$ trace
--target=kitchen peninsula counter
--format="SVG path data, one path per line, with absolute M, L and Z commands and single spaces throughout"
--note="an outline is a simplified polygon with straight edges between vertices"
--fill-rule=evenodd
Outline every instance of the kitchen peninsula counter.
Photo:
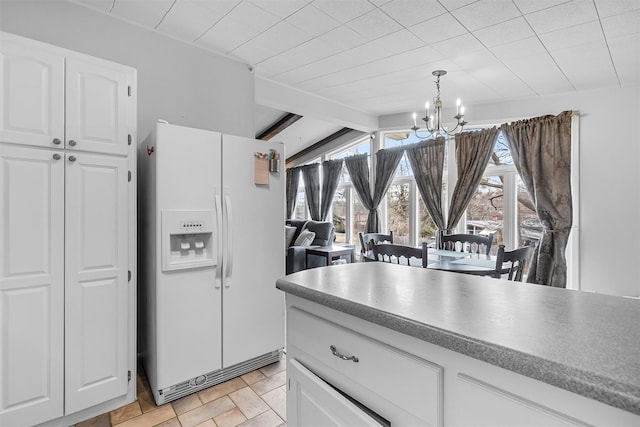
M 316 309 L 314 314 L 343 326 L 343 322 L 355 322 L 354 331 L 368 335 L 368 325 L 381 331 L 392 330 L 394 336 L 410 337 L 408 347 L 413 348 L 415 340 L 433 345 L 605 404 L 632 414 L 640 415 L 640 300 L 609 296 L 433 270 L 379 263 L 357 263 L 306 270 L 278 279 L 276 287 L 287 293 L 288 317 L 292 308 L 309 303 Z M 330 310 L 325 317 L 318 308 Z M 371 337 L 387 344 L 385 338 Z

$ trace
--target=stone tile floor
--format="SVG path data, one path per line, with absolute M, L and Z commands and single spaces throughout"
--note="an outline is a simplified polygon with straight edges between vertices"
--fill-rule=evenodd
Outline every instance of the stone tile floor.
M 137 389 L 137 400 L 130 404 L 88 420 L 78 423 L 75 427 L 150 427 L 154 426 L 169 427 L 233 427 L 237 426 L 248 427 L 271 427 L 286 426 L 286 357 L 280 361 L 236 378 L 160 406 L 156 406 L 142 367 L 138 364 Z

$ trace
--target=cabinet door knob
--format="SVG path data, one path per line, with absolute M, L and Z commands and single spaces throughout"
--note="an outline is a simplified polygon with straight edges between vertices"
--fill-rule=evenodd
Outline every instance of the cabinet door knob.
M 61 140 L 58 138 L 54 138 L 52 142 L 53 142 L 53 144 L 57 145 L 61 144 Z
M 346 361 L 350 360 L 354 362 L 354 363 L 358 363 L 359 362 L 359 358 L 355 356 L 346 356 L 337 351 L 337 349 L 334 345 L 330 345 L 330 349 L 333 355 L 341 359 Z
M 71 146 L 75 146 L 77 144 L 75 140 L 69 140 L 68 144 Z
M 53 159 L 55 160 L 59 160 L 61 158 L 60 154 L 56 153 L 54 154 L 53 155 Z
M 75 162 L 76 161 L 76 157 L 74 156 L 69 156 L 68 160 L 71 162 Z

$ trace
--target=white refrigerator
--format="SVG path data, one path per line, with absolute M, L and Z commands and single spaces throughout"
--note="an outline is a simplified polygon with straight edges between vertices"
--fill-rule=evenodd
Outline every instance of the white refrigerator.
M 284 295 L 274 287 L 276 279 L 284 275 L 284 171 L 269 170 L 269 162 L 257 157 L 267 155 L 284 159 L 284 144 L 256 140 L 158 122 L 153 132 L 139 146 L 139 284 L 139 353 L 157 405 L 168 402 L 280 360 L 284 344 Z

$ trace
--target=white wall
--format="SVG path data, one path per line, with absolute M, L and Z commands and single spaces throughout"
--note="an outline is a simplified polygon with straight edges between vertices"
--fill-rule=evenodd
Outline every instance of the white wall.
M 161 35 L 155 32 L 116 19 L 100 12 L 63 1 L 13 1 L 1 0 L 0 5 L 0 30 L 5 31 L 136 68 L 138 73 L 138 139 L 142 140 L 149 132 L 157 119 L 163 119 L 175 124 L 212 130 L 241 136 L 254 137 L 253 107 L 254 103 L 254 76 L 246 65 Z
M 640 296 L 640 87 L 620 88 L 589 92 L 573 93 L 487 105 L 467 106 L 467 116 L 472 124 L 499 124 L 511 119 L 533 117 L 571 110 L 580 111 L 580 279 L 581 289 L 616 295 Z M 380 128 L 406 128 L 410 117 L 409 113 L 380 117 Z

